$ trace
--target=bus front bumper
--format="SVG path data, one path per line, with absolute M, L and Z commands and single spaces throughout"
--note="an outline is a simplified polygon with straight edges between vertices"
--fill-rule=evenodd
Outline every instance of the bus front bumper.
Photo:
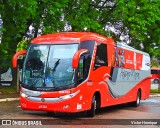
M 78 96 L 68 99 L 55 102 L 50 101 L 50 98 L 48 102 L 48 98 L 37 98 L 37 102 L 35 99 L 35 101 L 31 99 L 23 97 L 22 95 L 20 98 L 20 104 L 22 109 L 27 110 L 45 111 L 52 112 L 67 112 L 71 113 L 84 111 L 90 109 L 88 105 L 87 101 L 83 100 L 81 100 Z

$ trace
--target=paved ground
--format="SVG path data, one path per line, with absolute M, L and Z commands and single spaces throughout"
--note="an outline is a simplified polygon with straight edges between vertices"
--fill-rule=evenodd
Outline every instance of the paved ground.
M 19 126 L 17 126 L 15 121 L 20 121 L 18 120 L 25 121 L 42 121 L 43 126 L 36 126 L 39 128 L 39 127 L 44 128 L 74 128 L 78 127 L 79 128 L 83 127 L 88 128 L 98 128 L 96 127 L 105 128 L 129 128 L 127 127 L 136 128 L 134 127 L 139 128 L 143 127 L 148 128 L 159 128 L 160 126 L 160 113 L 159 109 L 160 103 L 160 97 L 153 96 L 143 101 L 141 101 L 141 105 L 138 107 L 131 107 L 126 104 L 116 106 L 112 106 L 104 108 L 102 108 L 97 114 L 96 112 L 96 116 L 92 118 L 86 117 L 82 114 L 78 115 L 63 115 L 65 114 L 56 115 L 48 114 L 47 112 L 39 111 L 26 111 L 21 109 L 19 105 L 19 101 L 1 102 L 0 105 L 0 121 L 3 120 L 12 120 L 12 125 L 16 125 L 11 127 L 13 128 L 19 128 Z M 158 125 L 135 125 L 140 122 L 141 123 L 145 121 L 151 122 L 158 122 Z M 28 128 L 28 126 L 21 126 L 24 128 Z M 35 128 L 37 128 L 34 126 L 29 126 Z M 9 126 L 6 126 L 6 128 L 9 128 Z
M 9 98 L 18 98 L 19 96 L 19 94 L 0 94 L 0 99 Z

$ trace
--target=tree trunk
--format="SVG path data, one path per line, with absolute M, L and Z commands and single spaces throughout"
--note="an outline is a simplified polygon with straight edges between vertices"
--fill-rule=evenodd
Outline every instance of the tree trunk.
M 17 67 L 18 68 L 13 68 L 12 71 L 12 86 L 16 88 L 17 89 L 17 93 L 19 93 L 19 84 L 20 86 L 19 77 L 20 79 L 19 74 L 19 68 Z
M 1 71 L 0 73 L 0 87 L 1 85 Z

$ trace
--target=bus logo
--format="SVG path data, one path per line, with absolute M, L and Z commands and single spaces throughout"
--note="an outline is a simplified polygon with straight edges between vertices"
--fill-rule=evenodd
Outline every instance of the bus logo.
M 45 102 L 45 99 L 43 98 L 40 100 L 43 102 Z

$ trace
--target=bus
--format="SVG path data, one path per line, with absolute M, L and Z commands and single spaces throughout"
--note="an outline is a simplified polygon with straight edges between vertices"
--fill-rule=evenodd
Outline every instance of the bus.
M 91 32 L 60 32 L 62 33 L 49 34 L 40 36 L 32 40 L 27 51 L 25 50 L 18 52 L 13 56 L 12 63 L 14 68 L 16 68 L 18 56 L 25 55 L 22 72 L 22 83 L 20 91 L 20 104 L 22 109 L 26 110 L 30 110 L 51 112 L 73 113 L 84 112 L 88 114 L 86 115 L 92 117 L 95 115 L 95 111 L 101 108 L 130 102 L 134 106 L 140 106 L 140 100 L 143 100 L 149 97 L 150 91 L 150 56 L 146 53 L 135 49 L 122 43 L 114 41 L 113 39 Z
M 10 67 L 3 67 L 3 69 L 0 69 L 0 86 L 11 86 L 12 80 L 12 72 Z
M 160 68 L 151 68 L 151 72 L 152 78 L 151 78 L 153 82 L 153 83 L 157 84 L 160 83 Z

